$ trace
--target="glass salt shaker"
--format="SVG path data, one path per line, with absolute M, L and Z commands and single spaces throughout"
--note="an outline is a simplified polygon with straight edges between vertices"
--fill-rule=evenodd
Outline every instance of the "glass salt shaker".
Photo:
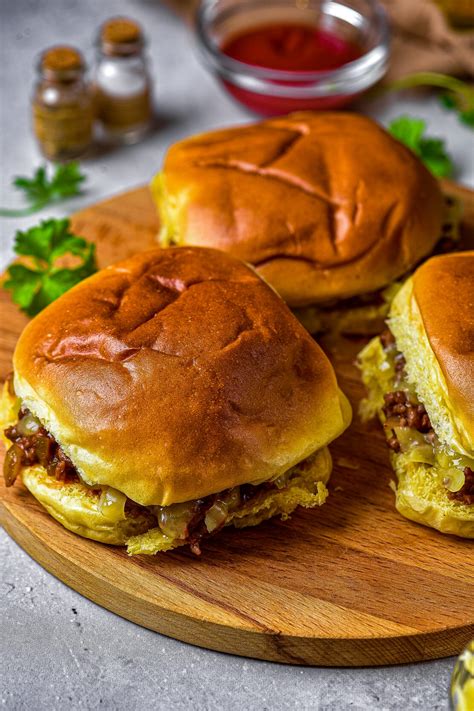
M 39 79 L 36 84 L 32 98 L 33 128 L 41 150 L 45 157 L 52 161 L 65 161 L 79 157 L 84 154 L 92 143 L 93 135 L 93 104 L 90 90 L 85 80 L 85 64 L 81 53 L 72 46 L 55 46 L 43 51 L 38 66 Z
M 101 124 L 105 137 L 114 142 L 123 143 L 134 143 L 141 139 L 151 126 L 152 120 L 152 99 L 151 84 L 144 49 L 145 42 L 141 28 L 134 20 L 124 17 L 115 17 L 106 21 L 100 29 L 98 41 L 98 59 L 94 80 L 94 93 L 96 109 L 96 117 Z

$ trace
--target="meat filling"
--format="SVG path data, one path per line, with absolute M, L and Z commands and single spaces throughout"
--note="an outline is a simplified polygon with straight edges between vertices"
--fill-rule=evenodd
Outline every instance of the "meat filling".
M 384 395 L 384 405 L 382 409 L 386 419 L 384 425 L 387 436 L 387 443 L 390 449 L 396 453 L 402 452 L 402 446 L 396 432 L 396 428 L 406 428 L 419 432 L 427 444 L 434 445 L 437 439 L 424 405 L 410 400 L 409 394 L 404 390 L 395 390 Z M 396 341 L 388 327 L 379 337 L 385 352 L 394 351 L 395 384 L 400 385 L 405 377 L 404 369 L 406 361 L 404 357 L 396 348 Z M 474 503 L 474 472 L 468 466 L 463 469 L 464 479 L 464 484 L 457 492 L 447 491 L 448 498 L 469 505 Z
M 385 404 L 383 409 L 386 419 L 386 427 L 391 428 L 394 426 L 412 428 L 425 435 L 427 440 L 433 439 L 435 434 L 430 422 L 429 416 L 426 412 L 424 405 L 411 402 L 408 397 L 406 392 L 400 390 L 385 394 L 384 398 Z M 396 443 L 392 446 L 389 444 L 394 451 L 400 451 L 400 446 L 395 436 Z
M 54 439 L 34 416 L 26 408 L 19 411 L 19 422 L 5 430 L 5 436 L 13 443 L 6 455 L 4 465 L 4 478 L 7 486 L 13 485 L 23 466 L 41 465 L 47 470 L 48 474 L 60 481 L 75 481 L 79 480 L 75 467 Z

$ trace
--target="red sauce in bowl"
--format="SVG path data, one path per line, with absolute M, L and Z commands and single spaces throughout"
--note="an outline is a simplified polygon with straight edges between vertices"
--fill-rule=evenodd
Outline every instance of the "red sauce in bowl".
M 298 80 L 273 81 L 280 84 L 301 86 L 302 73 L 308 72 L 335 70 L 362 56 L 364 52 L 360 46 L 326 30 L 311 25 L 291 23 L 276 23 L 252 28 L 232 36 L 223 42 L 221 52 L 233 59 L 254 67 L 292 72 L 298 75 Z M 352 100 L 355 96 L 322 96 L 304 99 L 255 93 L 225 81 L 226 88 L 237 100 L 259 114 L 274 115 L 302 109 L 330 109 L 342 106 Z
M 250 65 L 271 69 L 300 72 L 336 69 L 362 56 L 363 52 L 359 46 L 325 30 L 302 24 L 279 23 L 248 30 L 225 41 L 221 49 L 223 53 L 232 58 Z

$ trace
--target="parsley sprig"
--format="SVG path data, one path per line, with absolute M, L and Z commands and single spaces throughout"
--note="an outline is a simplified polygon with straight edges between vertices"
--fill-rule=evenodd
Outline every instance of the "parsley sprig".
M 87 177 L 80 170 L 78 163 L 72 162 L 67 164 L 56 166 L 50 178 L 45 165 L 38 167 L 31 178 L 24 176 L 17 176 L 13 181 L 14 187 L 23 192 L 29 206 L 22 209 L 16 209 L 0 208 L 0 216 L 7 217 L 22 217 L 38 211 L 51 204 L 80 194 L 81 185 Z
M 397 139 L 403 143 L 415 153 L 435 176 L 440 177 L 450 177 L 453 172 L 453 163 L 445 148 L 444 140 L 436 137 L 430 137 L 425 135 L 426 123 L 423 119 L 406 116 L 401 116 L 391 122 L 388 128 L 389 132 Z
M 66 219 L 49 219 L 30 229 L 16 232 L 14 250 L 19 257 L 27 258 L 28 265 L 24 263 L 12 263 L 7 270 L 8 279 L 4 284 L 5 288 L 11 290 L 13 301 L 29 316 L 33 316 L 72 287 L 96 271 L 95 245 L 80 237 L 73 234 L 70 230 L 70 221 Z M 69 253 L 80 260 L 79 265 L 72 268 L 57 265 L 57 260 Z

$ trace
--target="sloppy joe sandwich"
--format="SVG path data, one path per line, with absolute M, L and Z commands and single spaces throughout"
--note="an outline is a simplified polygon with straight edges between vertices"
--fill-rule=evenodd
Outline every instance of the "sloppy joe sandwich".
M 363 379 L 368 389 L 368 398 L 361 404 L 364 418 L 378 414 L 384 428 L 396 477 L 396 508 L 406 517 L 444 532 L 474 539 L 474 251 L 436 257 L 426 261 L 404 285 L 393 301 L 386 331 L 369 343 L 360 354 L 359 359 Z
M 221 252 L 202 248 L 178 248 L 140 253 L 89 278 L 51 304 L 26 326 L 14 353 L 12 381 L 5 386 L 2 408 L 6 442 L 5 479 L 10 486 L 18 476 L 49 513 L 71 531 L 95 540 L 128 547 L 128 552 L 152 554 L 187 544 L 198 554 L 202 539 L 226 526 L 249 527 L 278 514 L 285 518 L 299 506 L 314 507 L 324 504 L 332 462 L 327 445 L 348 427 L 352 412 L 327 358 L 274 291 L 248 266 Z
M 194 245 L 218 248 L 253 264 L 261 275 L 275 288 L 312 333 L 331 330 L 372 335 L 379 332 L 398 284 L 416 265 L 439 248 L 449 249 L 457 236 L 458 205 L 445 201 L 437 182 L 418 158 L 371 119 L 353 113 L 333 112 L 302 112 L 249 125 L 214 131 L 180 141 L 169 149 L 162 170 L 152 182 L 152 191 L 161 216 L 161 245 Z

